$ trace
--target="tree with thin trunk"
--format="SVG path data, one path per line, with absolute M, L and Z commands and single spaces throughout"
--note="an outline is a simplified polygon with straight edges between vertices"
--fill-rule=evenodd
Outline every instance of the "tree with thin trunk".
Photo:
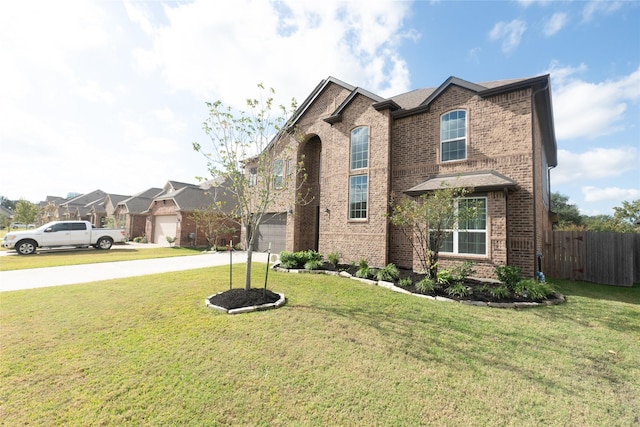
M 202 126 L 212 142 L 206 148 L 196 142 L 192 143 L 194 150 L 205 156 L 210 175 L 215 179 L 226 183 L 225 191 L 229 194 L 235 205 L 231 209 L 241 222 L 244 233 L 244 245 L 247 252 L 247 259 L 245 277 L 245 291 L 251 289 L 251 275 L 252 253 L 260 226 L 272 211 L 275 200 L 282 192 L 298 191 L 290 186 L 295 184 L 297 175 L 303 173 L 303 164 L 290 161 L 289 157 L 292 151 L 301 141 L 297 127 L 288 122 L 298 106 L 293 98 L 289 106 L 276 106 L 274 102 L 275 91 L 258 84 L 260 97 L 247 99 L 248 111 L 238 111 L 220 101 L 206 103 L 210 114 Z M 290 170 L 285 169 L 288 164 Z
M 472 221 L 478 216 L 478 209 L 473 202 L 468 202 L 464 197 L 474 191 L 470 188 L 455 188 L 448 185 L 443 185 L 438 189 L 416 197 L 403 196 L 398 202 L 392 202 L 391 211 L 389 218 L 391 224 L 401 230 L 411 244 L 414 252 L 418 258 L 420 267 L 430 278 L 437 278 L 439 253 L 446 239 L 450 237 L 453 231 L 457 229 L 462 222 Z
M 221 212 L 221 207 L 213 204 L 202 209 L 195 210 L 191 213 L 191 217 L 199 231 L 203 233 L 208 245 L 208 249 L 214 248 L 218 245 L 220 237 L 236 233 L 237 227 L 232 226 L 237 223 L 237 219 L 230 215 Z
M 31 224 L 35 222 L 40 212 L 40 208 L 36 205 L 24 199 L 20 199 L 16 204 L 16 207 L 14 211 L 14 222 L 21 222 L 27 224 Z

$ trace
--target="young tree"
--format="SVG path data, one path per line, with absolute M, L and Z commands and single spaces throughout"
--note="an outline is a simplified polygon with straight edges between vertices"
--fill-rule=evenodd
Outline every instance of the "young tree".
M 614 217 L 622 223 L 626 225 L 626 229 L 625 232 L 640 232 L 640 199 L 637 199 L 631 202 L 627 201 L 623 201 L 621 207 L 614 207 Z
M 14 221 L 29 224 L 35 223 L 38 216 L 40 210 L 37 205 L 23 199 L 20 199 L 16 204 L 14 212 Z
M 389 217 L 390 223 L 400 229 L 411 243 L 414 252 L 418 258 L 421 268 L 432 278 L 437 277 L 439 253 L 445 240 L 450 236 L 452 231 L 457 229 L 462 222 L 475 220 L 478 215 L 479 207 L 463 198 L 474 190 L 470 188 L 454 188 L 450 186 L 443 185 L 440 189 L 426 193 L 416 198 L 404 197 L 396 204 L 392 206 L 392 211 Z
M 247 100 L 248 111 L 237 111 L 219 101 L 206 104 L 209 110 L 209 116 L 202 126 L 211 140 L 210 151 L 194 141 L 192 148 L 206 157 L 209 172 L 212 177 L 226 183 L 226 190 L 234 200 L 235 210 L 244 230 L 244 243 L 247 253 L 245 284 L 245 291 L 251 288 L 251 270 L 253 246 L 260 227 L 279 192 L 292 190 L 287 181 L 293 181 L 303 165 L 296 165 L 296 170 L 289 173 L 282 173 L 275 169 L 281 168 L 292 147 L 298 145 L 301 141 L 297 128 L 287 121 L 298 107 L 293 99 L 288 107 L 274 105 L 275 90 L 271 89 L 266 91 L 264 85 L 258 84 L 260 98 Z

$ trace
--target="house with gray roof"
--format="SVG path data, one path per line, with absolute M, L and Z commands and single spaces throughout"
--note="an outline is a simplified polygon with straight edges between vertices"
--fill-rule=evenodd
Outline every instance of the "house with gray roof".
M 507 264 L 520 267 L 526 276 L 535 276 L 538 255 L 546 252 L 545 231 L 551 229 L 549 170 L 558 164 L 549 74 L 525 78 L 475 83 L 452 76 L 436 87 L 415 90 L 385 98 L 332 77 L 322 80 L 300 105 L 289 121 L 303 134 L 302 144 L 283 132 L 269 146 L 275 160 L 283 163 L 304 161 L 307 180 L 298 177 L 294 185 L 278 189 L 268 221 L 261 225 L 256 249 L 263 250 L 269 242 L 275 250 L 298 251 L 312 249 L 324 254 L 339 250 L 345 263 L 366 259 L 372 267 L 393 263 L 400 267 L 417 269 L 420 264 L 407 236 L 388 222 L 391 203 L 400 197 L 418 197 L 446 185 L 474 188 L 467 198 L 479 207 L 478 217 L 450 231 L 440 250 L 439 264 L 446 268 L 471 259 L 478 275 L 493 277 L 495 266 Z M 301 186 L 310 191 L 312 202 L 298 205 L 295 192 Z
M 153 200 L 157 196 L 163 193 L 163 189 L 159 188 L 150 188 L 118 202 L 114 210 L 114 215 L 116 225 L 126 231 L 128 239 L 132 240 L 137 237 L 141 237 L 145 236 L 145 230 L 147 219 L 147 211 Z
M 199 185 L 168 181 L 164 187 L 162 193 L 153 198 L 144 213 L 147 217 L 145 228 L 145 234 L 150 242 L 168 246 L 167 237 L 176 238 L 175 246 L 209 246 L 206 235 L 193 218 L 193 212 L 215 206 L 220 209 L 221 213 L 233 214 L 233 201 L 226 193 L 223 186 L 217 186 L 206 183 Z M 227 218 L 226 224 L 234 230 L 219 237 L 217 244 L 224 245 L 230 240 L 239 241 L 239 224 Z

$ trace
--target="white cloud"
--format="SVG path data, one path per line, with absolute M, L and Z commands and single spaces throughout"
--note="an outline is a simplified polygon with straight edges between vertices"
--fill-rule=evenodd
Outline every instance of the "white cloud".
M 105 46 L 109 44 L 108 17 L 98 3 L 81 0 L 70 0 L 62 3 L 47 1 L 33 1 L 3 2 L 0 11 L 0 45 L 10 46 L 7 54 L 17 57 L 70 77 L 74 75 L 73 69 L 66 61 L 69 52 L 81 51 L 98 46 Z
M 586 186 L 581 189 L 584 196 L 584 200 L 587 202 L 595 202 L 611 200 L 615 201 L 634 200 L 640 197 L 640 189 L 612 187 L 601 188 L 590 186 Z
M 551 171 L 552 180 L 552 184 L 555 185 L 572 182 L 598 179 L 619 176 L 629 171 L 638 170 L 640 163 L 638 149 L 634 147 L 628 147 L 608 148 L 597 148 L 581 153 L 575 153 L 562 149 L 558 149 L 558 167 Z
M 567 24 L 568 20 L 568 16 L 566 13 L 558 12 L 553 14 L 549 20 L 545 23 L 544 28 L 544 32 L 545 36 L 550 37 L 558 32 Z
M 101 104 L 110 105 L 114 105 L 116 97 L 113 93 L 106 91 L 101 88 L 99 83 L 94 80 L 90 80 L 83 85 L 78 88 L 78 93 L 84 98 L 92 102 Z
M 583 22 L 588 22 L 592 20 L 594 16 L 600 14 L 604 15 L 608 15 L 616 11 L 621 8 L 623 2 L 617 1 L 610 1 L 594 0 L 596 1 L 591 1 L 586 4 L 583 10 Z
M 502 40 L 502 51 L 508 54 L 517 48 L 520 43 L 522 36 L 528 27 L 525 22 L 517 19 L 507 22 L 497 22 L 489 33 L 489 37 L 491 41 Z
M 629 102 L 637 102 L 640 98 L 640 67 L 627 76 L 622 77 L 616 80 L 608 80 L 598 83 L 587 82 L 572 76 L 587 69 L 582 65 L 577 68 L 567 67 L 563 68 L 553 61 L 549 70 L 552 80 L 555 123 L 556 134 L 559 139 L 567 139 L 583 137 L 594 138 L 616 132 L 623 129 L 629 125 L 624 119 Z
M 129 12 L 131 20 L 153 34 L 151 49 L 138 48 L 133 54 L 136 68 L 143 73 L 158 72 L 172 88 L 191 92 L 200 100 L 221 99 L 238 107 L 244 107 L 244 98 L 260 83 L 276 88 L 278 98 L 286 99 L 309 92 L 321 79 L 331 75 L 383 95 L 392 95 L 408 90 L 409 82 L 408 66 L 397 52 L 400 43 L 406 39 L 415 39 L 419 36 L 413 31 L 403 30 L 403 21 L 409 13 L 410 4 L 403 2 L 284 1 L 279 3 L 244 0 L 226 2 L 224 9 L 214 2 L 197 0 L 191 3 L 164 6 L 167 24 L 151 30 L 143 12 Z

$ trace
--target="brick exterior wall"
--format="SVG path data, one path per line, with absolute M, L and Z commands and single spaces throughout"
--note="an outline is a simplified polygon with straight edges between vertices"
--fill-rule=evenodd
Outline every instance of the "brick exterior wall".
M 324 121 L 350 93 L 346 88 L 331 82 L 297 121 L 305 141 L 299 145 L 290 139 L 283 155 L 299 161 L 304 158 L 309 178 L 303 189 L 310 194 L 306 204 L 296 203 L 296 185 L 291 185 L 274 196 L 273 212 L 294 211 L 287 218 L 287 250 L 316 249 L 325 255 L 337 249 L 342 255 L 342 262 L 356 262 L 364 258 L 373 266 L 383 266 L 390 262 L 402 267 L 414 268 L 418 265 L 409 242 L 401 231 L 389 226 L 386 216 L 392 198 L 435 175 L 494 170 L 516 182 L 518 187 L 507 192 L 501 190 L 476 194 L 487 198 L 487 255 L 481 256 L 440 254 L 440 266 L 447 267 L 469 259 L 474 260 L 476 274 L 492 278 L 494 266 L 507 263 L 521 268 L 525 276 L 534 276 L 537 251 L 544 251 L 542 241 L 543 232 L 551 227 L 540 176 L 543 167 L 541 131 L 532 109 L 531 90 L 527 88 L 484 98 L 467 89 L 452 84 L 432 101 L 428 110 L 409 116 L 393 119 L 389 110 L 373 109 L 374 100 L 358 94 L 342 112 L 342 119 L 331 125 Z M 368 218 L 364 220 L 348 220 L 350 138 L 351 130 L 359 126 L 367 126 L 369 130 L 369 166 L 356 174 L 366 173 L 368 177 Z M 455 109 L 467 111 L 467 159 L 440 163 L 440 115 Z

